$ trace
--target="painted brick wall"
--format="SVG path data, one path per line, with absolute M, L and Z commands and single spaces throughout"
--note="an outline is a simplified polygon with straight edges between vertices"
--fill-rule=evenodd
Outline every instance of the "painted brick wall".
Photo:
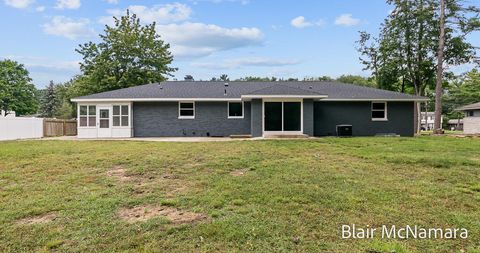
M 151 137 L 172 136 L 176 137 L 187 136 L 207 136 L 207 132 L 211 136 L 227 136 L 235 134 L 250 134 L 250 129 L 251 125 L 250 118 L 250 103 L 245 101 L 244 114 L 244 119 L 227 119 L 227 102 L 195 102 L 195 119 L 178 119 L 178 102 L 135 102 L 133 105 L 133 124 L 135 137 Z
M 303 104 L 303 133 L 307 135 L 312 136 L 314 135 L 314 101 L 311 99 L 304 99 Z
M 321 136 L 336 135 L 336 125 L 344 124 L 348 124 L 352 125 L 354 136 L 373 136 L 377 134 L 385 134 L 394 133 L 403 136 L 414 136 L 414 107 L 413 102 L 387 102 L 387 113 L 388 121 L 372 121 L 371 116 L 371 102 L 366 102 L 314 102 L 314 132 L 315 136 Z
M 251 123 L 252 137 L 261 137 L 263 134 L 262 127 L 263 129 L 263 110 L 262 99 L 252 99 L 251 104 Z

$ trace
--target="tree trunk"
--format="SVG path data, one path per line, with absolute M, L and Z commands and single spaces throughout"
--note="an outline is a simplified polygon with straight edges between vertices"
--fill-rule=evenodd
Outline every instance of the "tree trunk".
M 442 95 L 443 91 L 442 87 L 443 77 L 443 63 L 445 40 L 445 0 L 441 0 L 440 20 L 439 24 L 440 28 L 439 42 L 437 54 L 437 75 L 436 79 L 435 100 L 435 112 L 434 129 L 434 133 L 439 134 L 443 133 L 441 124 L 442 110 Z

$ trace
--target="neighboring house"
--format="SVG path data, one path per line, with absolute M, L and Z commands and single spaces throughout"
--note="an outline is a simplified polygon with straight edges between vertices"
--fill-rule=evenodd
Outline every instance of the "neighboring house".
M 463 120 L 463 130 L 465 134 L 480 134 L 480 102 L 472 104 L 468 105 L 466 105 L 456 110 L 460 111 L 462 111 L 466 114 Z
M 6 116 L 5 115 L 5 111 L 4 110 L 0 110 L 0 116 L 3 117 L 7 117 L 15 118 L 16 116 L 16 115 L 15 111 L 8 111 L 8 114 L 7 112 Z
M 254 137 L 286 135 L 328 136 L 337 135 L 338 125 L 348 125 L 341 129 L 347 133 L 353 128 L 352 135 L 357 136 L 389 135 L 414 136 L 414 102 L 425 102 L 426 98 L 389 91 L 340 83 L 334 82 L 227 82 L 170 81 L 154 84 L 149 84 L 79 97 L 72 99 L 78 106 L 78 138 L 136 137 L 185 136 L 222 136 L 245 135 Z
M 452 130 L 452 131 L 456 130 L 457 131 L 463 131 L 463 119 L 450 119 L 448 122 L 448 129 Z
M 425 131 L 433 130 L 434 128 L 435 116 L 435 112 L 421 112 L 421 126 L 422 130 L 427 130 Z M 443 125 L 443 115 L 441 118 L 441 125 Z

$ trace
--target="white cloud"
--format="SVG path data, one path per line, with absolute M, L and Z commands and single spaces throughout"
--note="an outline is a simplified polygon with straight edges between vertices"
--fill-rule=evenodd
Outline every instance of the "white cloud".
M 257 28 L 249 28 L 245 27 L 239 28 L 226 28 L 211 24 L 195 23 L 186 22 L 182 24 L 157 25 L 157 31 L 162 37 L 166 41 L 171 44 L 172 53 L 176 56 L 203 56 L 211 54 L 215 52 L 237 48 L 258 45 L 262 44 L 263 38 L 263 33 Z
M 298 64 L 300 62 L 297 60 L 281 60 L 264 57 L 249 57 L 247 58 L 229 59 L 222 62 L 196 62 L 192 63 L 192 66 L 201 68 L 214 69 L 234 69 L 242 67 L 249 67 L 253 66 L 258 67 L 274 67 L 292 65 Z
M 189 19 L 192 12 L 191 8 L 185 4 L 175 3 L 171 3 L 173 4 L 157 5 L 150 7 L 139 5 L 132 5 L 126 8 L 132 13 L 136 14 L 140 19 L 142 23 L 151 23 L 155 22 L 159 24 L 167 24 L 167 23 L 184 21 Z M 126 10 L 115 9 L 107 10 L 107 12 L 110 16 L 101 17 L 98 22 L 109 25 L 113 24 L 113 20 L 112 16 L 120 17 L 126 13 Z
M 66 17 L 60 16 L 54 16 L 50 22 L 43 25 L 43 31 L 47 34 L 65 37 L 73 40 L 78 38 L 82 38 L 89 37 L 95 34 L 93 29 L 89 27 L 90 21 L 87 19 L 82 19 L 74 20 Z
M 34 9 L 38 12 L 41 12 L 45 11 L 46 7 L 44 6 L 39 6 Z
M 326 23 L 322 20 L 319 20 L 315 22 L 311 22 L 306 20 L 304 16 L 299 16 L 291 20 L 291 25 L 297 28 L 304 28 L 314 26 L 322 26 Z
M 34 84 L 39 88 L 43 87 L 48 84 L 50 80 L 54 80 L 56 82 L 62 82 L 71 79 L 74 75 L 79 73 L 80 71 L 79 61 L 68 61 L 47 57 L 20 56 L 18 55 L 9 55 L 4 57 L 0 56 L 0 59 L 4 58 L 14 60 L 19 62 L 25 65 L 29 72 Z
M 35 0 L 4 0 L 4 3 L 7 5 L 12 7 L 21 9 L 26 8 L 35 2 Z
M 119 1 L 117 0 L 105 0 L 107 3 L 112 4 L 118 4 Z
M 239 28 L 226 28 L 211 24 L 197 23 L 187 22 L 190 18 L 192 11 L 190 7 L 184 4 L 176 3 L 171 4 L 157 5 L 150 7 L 139 5 L 133 5 L 128 7 L 131 13 L 135 13 L 140 19 L 142 23 L 157 23 L 156 29 L 165 41 L 171 44 L 171 51 L 177 57 L 184 57 L 205 56 L 220 51 L 261 44 L 263 40 L 263 33 L 257 28 L 249 28 L 245 27 Z M 98 22 L 109 25 L 113 25 L 113 20 L 112 16 L 118 17 L 125 14 L 126 10 L 120 9 L 111 9 L 106 12 L 111 15 L 100 18 Z
M 336 25 L 347 26 L 354 26 L 359 24 L 360 23 L 360 19 L 353 18 L 352 15 L 353 14 L 343 14 L 339 16 L 335 19 L 335 23 Z
M 60 9 L 78 9 L 81 5 L 81 4 L 80 0 L 57 0 L 57 3 L 55 8 Z

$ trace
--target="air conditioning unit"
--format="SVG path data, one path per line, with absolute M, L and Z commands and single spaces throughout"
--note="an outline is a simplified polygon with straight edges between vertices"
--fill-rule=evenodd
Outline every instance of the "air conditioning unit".
M 343 124 L 341 125 L 337 125 L 336 128 L 337 136 L 352 136 L 352 125 Z

